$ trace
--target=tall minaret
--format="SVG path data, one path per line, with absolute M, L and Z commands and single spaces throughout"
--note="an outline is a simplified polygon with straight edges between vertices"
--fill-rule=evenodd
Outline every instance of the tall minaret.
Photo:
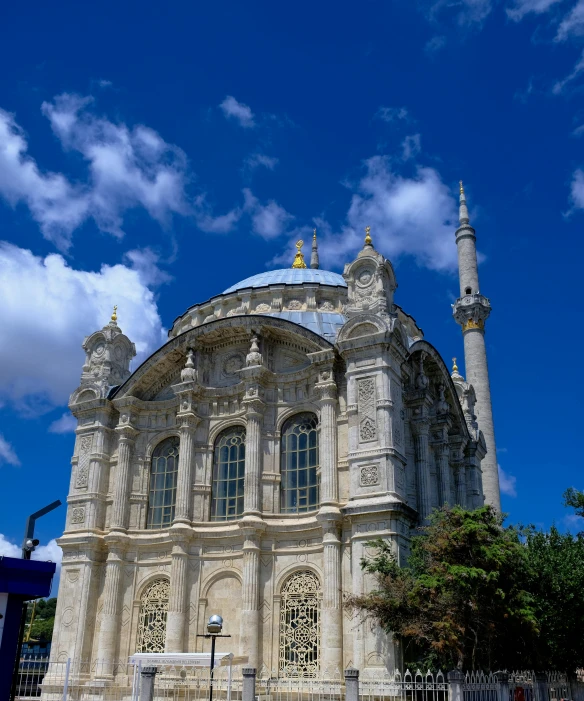
M 455 319 L 462 327 L 464 345 L 466 380 L 473 386 L 476 396 L 475 410 L 479 427 L 484 436 L 487 448 L 487 453 L 481 464 L 483 487 L 486 502 L 500 511 L 500 493 L 494 429 L 485 341 L 485 322 L 491 311 L 490 301 L 480 293 L 479 289 L 475 231 L 470 225 L 464 189 L 460 181 L 460 192 L 459 227 L 456 232 L 460 287 L 460 297 L 453 306 Z
M 310 263 L 310 269 L 319 269 L 319 260 L 317 240 L 316 233 L 316 229 L 314 229 L 312 244 L 311 258 Z

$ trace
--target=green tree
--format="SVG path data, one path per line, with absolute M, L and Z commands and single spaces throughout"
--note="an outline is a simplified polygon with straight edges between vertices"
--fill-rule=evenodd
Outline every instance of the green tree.
M 407 662 L 422 662 L 443 668 L 474 669 L 512 668 L 535 653 L 538 630 L 531 596 L 527 591 L 527 550 L 521 541 L 520 532 L 512 527 L 503 527 L 501 518 L 489 505 L 471 512 L 458 507 L 447 507 L 433 513 L 429 524 L 419 536 L 414 537 L 407 567 L 399 567 L 388 544 L 383 540 L 371 541 L 368 546 L 376 548 L 375 557 L 361 561 L 365 571 L 375 576 L 377 588 L 369 594 L 350 597 L 346 604 L 376 619 L 385 630 L 403 643 Z
M 577 490 L 573 487 L 570 487 L 563 493 L 564 503 L 565 506 L 574 508 L 577 516 L 584 517 L 584 492 Z
M 51 598 L 49 599 L 39 599 L 35 602 L 31 601 L 28 605 L 26 622 L 27 624 L 25 636 L 31 641 L 37 641 L 46 642 L 51 640 L 54 626 L 57 598 Z
M 529 581 L 527 585 L 533 597 L 533 606 L 540 630 L 536 657 L 531 666 L 573 672 L 584 664 L 584 532 L 577 535 L 561 534 L 554 525 L 548 533 L 530 529 L 525 540 L 529 566 L 528 571 Z

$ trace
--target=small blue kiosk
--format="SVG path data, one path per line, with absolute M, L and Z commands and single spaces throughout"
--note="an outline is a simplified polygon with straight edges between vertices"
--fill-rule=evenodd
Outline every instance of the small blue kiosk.
M 49 595 L 51 590 L 51 585 L 56 568 L 56 563 L 6 557 L 0 556 L 0 701 L 9 701 L 16 660 L 23 607 L 24 602 Z

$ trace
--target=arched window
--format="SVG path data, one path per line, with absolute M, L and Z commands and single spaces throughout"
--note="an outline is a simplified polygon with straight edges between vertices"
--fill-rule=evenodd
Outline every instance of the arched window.
M 285 423 L 282 433 L 281 448 L 281 513 L 294 513 L 307 512 L 315 509 L 319 503 L 319 477 L 318 473 L 319 455 L 317 417 L 311 413 L 302 413 L 293 417 Z
M 279 667 L 281 677 L 315 677 L 319 673 L 320 661 L 320 582 L 312 571 L 299 571 L 289 578 L 282 589 L 280 621 Z
M 221 521 L 235 519 L 242 515 L 244 507 L 245 448 L 246 433 L 243 427 L 232 427 L 222 432 L 218 437 L 215 443 L 213 463 L 211 512 L 211 520 Z
M 147 587 L 142 596 L 140 607 L 137 648 L 138 652 L 161 653 L 165 651 L 166 628 L 169 598 L 170 584 L 168 579 L 162 578 L 154 581 Z
M 151 529 L 160 529 L 171 525 L 174 517 L 175 508 L 179 453 L 179 437 L 171 437 L 164 440 L 156 446 L 152 456 L 150 475 L 148 510 L 146 528 Z

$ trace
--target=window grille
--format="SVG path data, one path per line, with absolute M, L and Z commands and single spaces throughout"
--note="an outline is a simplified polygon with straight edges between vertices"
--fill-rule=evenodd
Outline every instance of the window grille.
M 311 511 L 319 506 L 319 476 L 318 472 L 319 462 L 318 419 L 313 413 L 303 413 L 291 418 L 283 427 L 281 445 L 281 513 L 298 513 Z
M 282 590 L 280 624 L 279 667 L 281 677 L 317 677 L 320 665 L 320 603 L 321 595 L 319 579 L 310 571 L 299 571 L 289 578 Z
M 160 529 L 171 525 L 174 518 L 179 455 L 179 437 L 171 437 L 161 442 L 153 452 L 150 476 L 148 510 L 146 528 L 151 529 Z
M 245 449 L 246 432 L 244 428 L 234 427 L 223 431 L 216 440 L 214 452 L 211 509 L 211 520 L 219 521 L 235 519 L 242 515 L 244 507 Z
M 140 608 L 137 647 L 138 652 L 160 653 L 165 652 L 166 627 L 168 608 L 170 584 L 168 579 L 158 579 L 151 583 L 144 592 L 142 596 Z

